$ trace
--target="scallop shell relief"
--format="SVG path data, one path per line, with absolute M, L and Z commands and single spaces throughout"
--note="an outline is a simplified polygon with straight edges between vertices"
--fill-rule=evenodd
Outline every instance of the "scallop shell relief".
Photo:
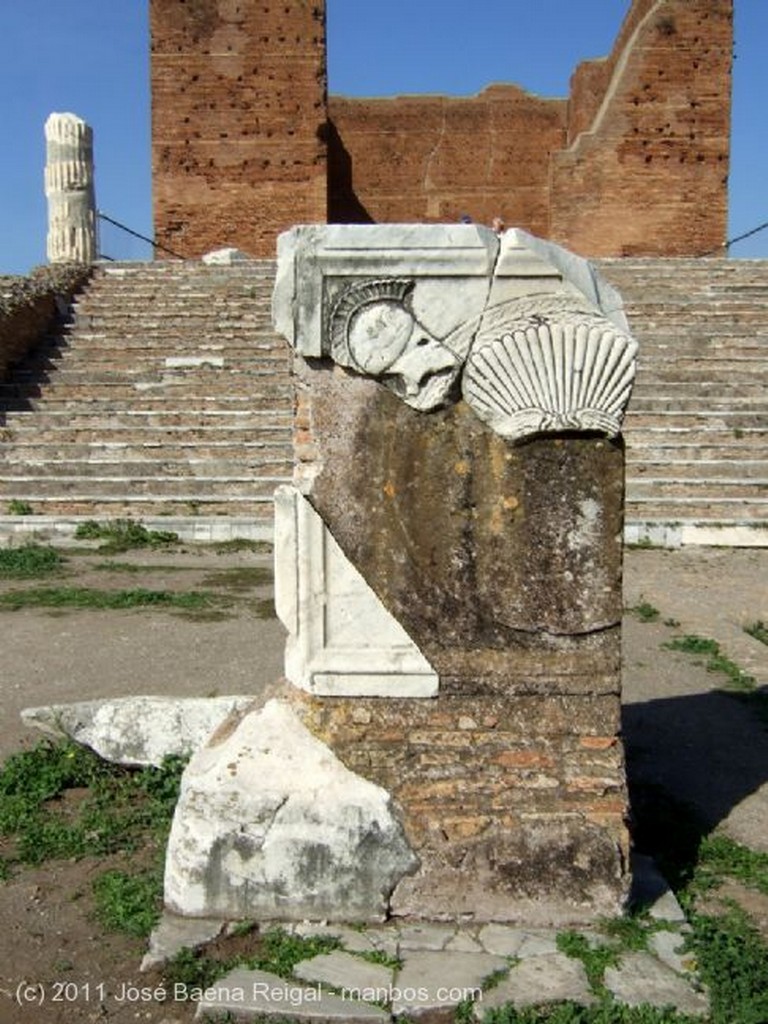
M 600 432 L 612 437 L 619 433 L 635 374 L 637 343 L 629 335 L 622 333 L 606 318 L 588 311 L 553 309 L 548 318 L 545 299 L 539 316 L 527 309 L 522 317 L 506 318 L 506 324 L 493 323 L 492 333 L 481 328 L 468 358 L 463 379 L 464 398 L 477 415 L 503 437 L 517 439 L 534 434 L 572 430 Z

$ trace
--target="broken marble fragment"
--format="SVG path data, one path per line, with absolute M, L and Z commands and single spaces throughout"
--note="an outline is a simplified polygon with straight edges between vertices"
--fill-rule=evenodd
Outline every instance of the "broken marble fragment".
M 404 875 L 417 867 L 418 861 L 407 842 L 386 790 L 349 771 L 328 747 L 310 733 L 287 704 L 271 699 L 263 708 L 246 714 L 230 732 L 220 731 L 205 748 L 197 752 L 186 769 L 168 843 L 165 877 L 165 906 L 173 912 L 193 916 L 221 916 L 228 919 L 251 918 L 368 921 L 384 919 L 391 890 Z

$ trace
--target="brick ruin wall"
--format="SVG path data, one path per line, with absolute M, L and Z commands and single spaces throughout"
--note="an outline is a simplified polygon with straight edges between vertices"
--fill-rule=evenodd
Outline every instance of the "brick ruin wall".
M 334 126 L 329 155 L 331 220 L 451 222 L 464 213 L 487 225 L 495 215 L 585 255 L 697 255 L 720 246 L 726 238 L 732 31 L 732 0 L 634 0 L 610 57 L 581 64 L 573 75 L 569 100 L 540 99 L 513 86 L 492 86 L 473 98 L 417 97 L 366 100 L 329 97 L 329 115 Z
M 326 218 L 326 146 L 325 17 L 324 0 L 150 0 L 153 182 L 154 223 L 157 239 L 183 255 L 195 256 L 219 247 L 234 246 L 256 256 L 274 256 L 276 234 L 297 222 L 324 222 Z
M 329 221 L 334 222 L 457 222 L 463 213 L 488 226 L 495 215 L 501 215 L 508 225 L 523 226 L 537 235 L 549 234 L 549 166 L 552 155 L 563 147 L 567 124 L 567 103 L 563 100 L 541 100 L 512 85 L 493 85 L 474 98 L 450 98 L 440 96 L 361 100 L 330 97 L 329 115 L 334 128 L 329 153 Z
M 171 247 L 192 256 L 223 245 L 235 245 L 254 255 L 273 256 L 275 235 L 290 224 L 312 222 L 453 222 L 465 213 L 486 224 L 495 216 L 587 255 L 695 255 L 718 248 L 726 238 L 733 0 L 633 0 L 610 56 L 582 64 L 574 71 L 569 99 L 541 99 L 513 85 L 491 85 L 476 97 L 407 96 L 390 99 L 357 99 L 325 96 L 324 0 L 151 0 L 154 200 L 156 233 Z

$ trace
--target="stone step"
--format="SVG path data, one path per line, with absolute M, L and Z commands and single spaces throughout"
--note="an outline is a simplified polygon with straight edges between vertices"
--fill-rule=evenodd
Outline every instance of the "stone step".
M 145 413 L 168 412 L 169 406 L 174 410 L 183 410 L 189 399 L 189 405 L 204 413 L 229 411 L 238 415 L 267 415 L 274 413 L 276 420 L 282 416 L 290 397 L 284 394 L 271 394 L 261 395 L 257 392 L 225 396 L 213 394 L 204 396 L 176 391 L 162 393 L 141 391 L 134 391 L 134 402 L 129 396 L 94 395 L 82 398 L 75 396 L 32 398 L 20 398 L 15 401 L 3 403 L 9 422 L 13 417 L 34 416 L 43 417 L 48 415 L 65 416 L 79 416 L 83 414 L 109 419 L 123 413 L 129 413 L 139 396 Z
M 89 495 L 72 494 L 65 496 L 29 495 L 18 492 L 7 497 L 30 502 L 35 515 L 52 516 L 66 518 L 77 516 L 92 518 L 133 518 L 145 521 L 149 517 L 225 516 L 252 519 L 271 525 L 273 514 L 273 499 L 271 495 L 262 497 L 233 495 L 225 498 L 202 495 L 170 498 L 163 495 L 143 495 L 130 493 L 96 498 Z
M 768 514 L 768 499 L 747 500 L 727 497 L 718 498 L 686 497 L 661 499 L 653 496 L 627 497 L 625 516 L 626 521 L 653 519 L 668 522 L 694 521 L 723 522 L 735 522 L 765 525 Z
M 90 411 L 86 408 L 74 413 L 70 410 L 48 410 L 35 414 L 35 420 L 41 429 L 52 426 L 82 427 L 86 429 L 101 426 L 107 428 L 147 426 L 161 429 L 183 426 L 249 429 L 253 423 L 264 422 L 265 418 L 272 418 L 275 425 L 291 423 L 291 408 L 276 410 L 236 410 L 213 409 L 199 410 L 192 408 L 164 409 L 139 408 L 138 403 L 129 409 L 120 409 L 113 412 Z M 32 414 L 14 413 L 14 418 Z
M 655 396 L 651 393 L 644 394 L 633 391 L 628 408 L 632 414 L 658 413 L 680 415 L 693 413 L 700 414 L 703 402 L 702 397 L 694 394 L 671 396 Z M 768 402 L 760 393 L 761 389 L 758 385 L 751 394 L 744 394 L 737 396 L 706 396 L 707 415 L 715 416 L 719 413 L 751 413 L 768 416 Z
M 3 430 L 6 439 L 14 442 L 30 438 L 35 443 L 116 443 L 176 443 L 180 441 L 188 442 L 239 444 L 257 440 L 267 440 L 291 442 L 290 424 L 281 428 L 268 421 L 259 427 L 251 423 L 234 426 L 194 426 L 182 425 L 166 426 L 161 429 L 144 425 L 136 425 L 110 429 L 98 423 L 90 427 L 73 428 L 65 419 L 58 428 L 51 429 L 41 428 L 33 417 L 28 420 L 12 419 Z
M 768 457 L 762 459 L 742 458 L 728 461 L 721 459 L 697 459 L 689 461 L 673 460 L 671 458 L 652 460 L 647 457 L 641 458 L 627 459 L 626 470 L 628 480 L 651 480 L 655 482 L 661 479 L 682 480 L 717 481 L 721 480 L 727 482 L 740 481 L 754 483 L 768 480 Z
M 673 464 L 676 460 L 687 463 L 697 461 L 732 462 L 741 458 L 762 462 L 768 461 L 768 435 L 764 442 L 752 441 L 746 448 L 742 439 L 729 438 L 721 443 L 694 443 L 656 438 L 645 439 L 641 437 L 634 437 L 632 445 L 626 447 L 626 464 L 663 462 Z
M 34 504 L 43 497 L 58 498 L 70 496 L 73 501 L 83 500 L 108 499 L 128 495 L 132 498 L 163 497 L 177 501 L 212 500 L 224 500 L 229 497 L 271 499 L 275 488 L 291 480 L 291 466 L 284 475 L 267 476 L 264 472 L 257 477 L 252 474 L 234 477 L 180 477 L 153 475 L 141 477 L 122 474 L 113 477 L 89 476 L 56 477 L 28 475 L 24 476 L 9 476 L 0 471 L 0 499 L 22 498 Z
M 285 431 L 278 437 L 264 440 L 242 439 L 234 443 L 230 440 L 195 441 L 191 440 L 171 441 L 166 436 L 155 440 L 107 442 L 103 440 L 62 442 L 59 438 L 46 442 L 33 434 L 28 441 L 18 438 L 11 444 L 0 444 L 4 466 L 46 464 L 53 461 L 98 463 L 129 462 L 184 461 L 191 465 L 208 462 L 250 460 L 266 465 L 272 462 L 292 459 L 292 441 L 290 431 Z
M 733 410 L 665 411 L 657 412 L 632 410 L 628 411 L 625 422 L 625 432 L 638 431 L 656 427 L 663 427 L 670 430 L 694 426 L 704 430 L 709 426 L 722 429 L 755 428 L 768 430 L 768 411 L 747 411 Z
M 293 471 L 292 451 L 276 451 L 270 456 L 260 450 L 236 459 L 201 458 L 171 459 L 161 450 L 155 459 L 115 458 L 47 459 L 4 460 L 0 470 L 0 479 L 30 480 L 68 478 L 94 478 L 131 480 L 152 479 L 160 481 L 165 478 L 174 479 L 214 480 L 229 479 L 240 481 L 254 480 L 258 477 L 290 479 Z

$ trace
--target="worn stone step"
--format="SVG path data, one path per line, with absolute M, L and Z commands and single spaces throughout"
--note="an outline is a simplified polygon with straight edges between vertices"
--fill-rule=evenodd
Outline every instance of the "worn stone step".
M 290 426 L 280 427 L 267 421 L 261 427 L 250 423 L 233 426 L 198 426 L 192 427 L 185 425 L 166 426 L 161 429 L 145 425 L 138 425 L 110 428 L 98 423 L 89 427 L 73 427 L 63 420 L 57 429 L 41 428 L 35 421 L 34 417 L 28 420 L 12 419 L 2 431 L 8 441 L 31 439 L 36 443 L 102 443 L 111 442 L 134 443 L 175 443 L 181 440 L 189 443 L 198 442 L 209 444 L 216 442 L 232 444 L 256 440 L 291 440 Z
M 634 463 L 673 462 L 677 460 L 688 462 L 697 461 L 731 462 L 742 458 L 762 462 L 768 461 L 768 433 L 763 444 L 753 440 L 746 448 L 742 439 L 730 437 L 721 443 L 691 443 L 682 441 L 661 439 L 655 437 L 648 439 L 635 435 L 632 445 L 626 447 L 626 460 L 628 465 Z
M 733 498 L 711 499 L 694 498 L 660 499 L 656 497 L 647 497 L 627 498 L 625 518 L 628 522 L 635 520 L 643 521 L 651 519 L 668 522 L 705 521 L 712 523 L 729 522 L 765 526 L 768 513 L 768 507 L 764 501 L 748 501 Z
M 5 466 L 20 465 L 24 466 L 54 461 L 73 462 L 114 462 L 119 460 L 155 462 L 161 460 L 196 462 L 251 460 L 255 463 L 265 465 L 275 461 L 290 461 L 292 457 L 292 442 L 290 432 L 286 430 L 279 438 L 265 440 L 241 439 L 232 444 L 232 440 L 213 441 L 184 440 L 175 442 L 166 437 L 136 442 L 103 440 L 62 442 L 59 438 L 46 442 L 33 435 L 29 435 L 30 439 L 16 438 L 12 444 L 0 442 L 0 454 Z
M 711 425 L 722 429 L 757 428 L 768 430 L 768 414 L 764 411 L 716 410 L 701 410 L 694 412 L 666 411 L 656 413 L 634 410 L 627 413 L 626 421 L 627 429 L 641 430 L 656 426 L 671 429 L 689 427 L 706 428 Z
M 48 496 L 31 496 L 19 491 L 8 497 L 30 503 L 35 514 L 60 517 L 81 516 L 91 518 L 134 518 L 144 520 L 151 516 L 186 517 L 191 515 L 244 517 L 271 523 L 273 515 L 273 497 L 233 496 L 226 498 L 196 495 L 186 498 L 171 498 L 161 495 L 135 495 L 131 493 L 107 497 L 94 498 L 88 495 Z
M 718 459 L 693 459 L 689 461 L 667 458 L 653 460 L 646 457 L 626 460 L 627 479 L 638 480 L 647 479 L 654 483 L 663 477 L 679 480 L 714 480 L 756 482 L 768 480 L 768 458 L 759 459 L 735 458 L 730 460 Z
M 645 500 L 663 501 L 673 499 L 689 502 L 730 501 L 759 502 L 768 512 L 768 480 L 764 477 L 752 477 L 748 479 L 735 479 L 720 477 L 679 479 L 679 477 L 639 477 L 634 475 L 627 478 L 627 501 L 635 502 Z
M 246 481 L 255 479 L 260 475 L 265 478 L 290 478 L 293 471 L 292 452 L 276 452 L 270 457 L 260 450 L 236 459 L 197 458 L 170 459 L 161 451 L 155 459 L 116 458 L 114 454 L 110 457 L 73 459 L 26 459 L 22 461 L 4 460 L 0 469 L 0 478 L 21 480 L 69 478 L 94 478 L 130 480 L 176 478 Z
M 630 400 L 629 407 L 633 414 L 657 413 L 681 415 L 693 413 L 699 414 L 702 407 L 702 397 L 691 394 L 685 395 L 656 397 L 650 394 L 644 395 L 635 391 Z M 757 387 L 751 394 L 735 396 L 706 396 L 707 415 L 715 415 L 719 413 L 751 413 L 768 416 L 768 402 Z
M 177 501 L 223 499 L 231 496 L 271 498 L 276 487 L 290 481 L 290 470 L 284 474 L 271 476 L 264 474 L 233 477 L 177 477 L 154 475 L 141 477 L 122 474 L 113 477 L 95 476 L 51 477 L 28 474 L 24 476 L 9 476 L 0 471 L 0 499 L 17 497 L 21 494 L 32 503 L 43 497 L 72 496 L 73 500 L 84 498 L 110 498 L 128 494 L 132 497 L 164 496 Z

